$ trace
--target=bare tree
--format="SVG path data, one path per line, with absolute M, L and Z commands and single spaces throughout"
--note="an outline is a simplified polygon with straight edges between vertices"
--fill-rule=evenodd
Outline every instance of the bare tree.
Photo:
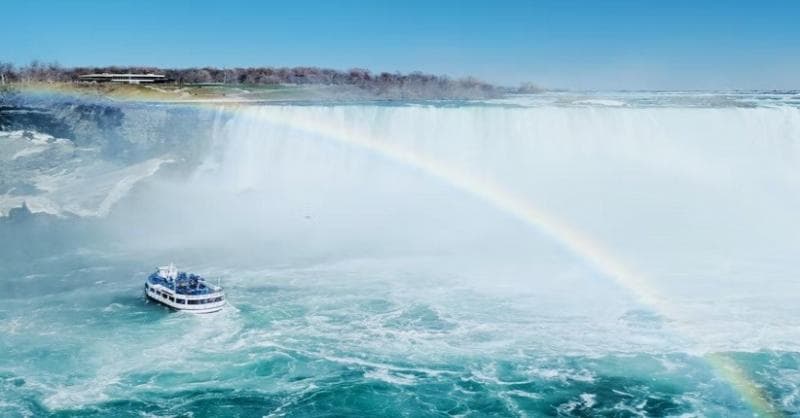
M 65 82 L 77 80 L 80 75 L 91 73 L 152 73 L 165 75 L 169 81 L 178 85 L 215 83 L 265 85 L 289 84 L 344 86 L 351 87 L 361 91 L 365 94 L 381 98 L 476 98 L 497 96 L 505 90 L 473 78 L 453 79 L 448 77 L 416 72 L 406 74 L 384 72 L 374 76 L 368 69 L 356 68 L 345 71 L 313 67 L 278 68 L 270 67 L 228 68 L 223 69 L 212 67 L 173 69 L 163 69 L 152 67 L 85 67 L 63 68 L 54 62 L 46 64 L 37 60 L 16 70 L 12 64 L 0 64 L 0 83 L 26 82 Z M 519 90 L 534 91 L 531 86 L 524 86 Z
M 15 81 L 15 76 L 14 65 L 10 63 L 4 62 L 0 62 L 0 84 L 4 85 L 13 81 Z

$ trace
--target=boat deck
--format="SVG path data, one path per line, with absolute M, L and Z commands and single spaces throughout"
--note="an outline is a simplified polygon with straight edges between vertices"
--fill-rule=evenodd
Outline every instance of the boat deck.
M 157 273 L 153 273 L 148 278 L 148 282 L 153 285 L 160 285 L 171 290 L 175 293 L 181 295 L 195 296 L 211 294 L 218 292 L 219 290 L 205 283 L 199 276 L 180 273 L 175 280 L 170 280 L 161 276 Z

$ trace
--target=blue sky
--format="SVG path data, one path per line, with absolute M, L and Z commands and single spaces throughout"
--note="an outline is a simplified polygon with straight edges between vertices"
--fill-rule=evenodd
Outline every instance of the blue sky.
M 68 65 L 151 65 L 165 67 L 212 66 L 319 66 L 343 69 L 360 66 L 375 71 L 421 71 L 456 76 L 473 75 L 491 82 L 510 85 L 528 81 L 548 87 L 583 89 L 639 89 L 800 88 L 800 1 L 533 1 L 444 1 L 251 1 L 229 0 L 203 1 L 120 1 L 98 0 L 51 1 L 5 0 L 0 6 L 0 60 L 22 64 L 38 59 Z

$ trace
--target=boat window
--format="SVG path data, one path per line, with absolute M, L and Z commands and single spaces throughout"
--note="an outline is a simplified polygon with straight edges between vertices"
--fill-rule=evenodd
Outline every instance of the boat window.
M 192 299 L 189 299 L 188 302 L 188 304 L 192 305 L 197 304 L 197 301 Z
M 169 300 L 173 302 L 175 301 L 174 297 L 173 296 L 169 296 Z
M 180 304 L 184 304 L 185 303 L 185 299 L 176 299 L 176 303 Z

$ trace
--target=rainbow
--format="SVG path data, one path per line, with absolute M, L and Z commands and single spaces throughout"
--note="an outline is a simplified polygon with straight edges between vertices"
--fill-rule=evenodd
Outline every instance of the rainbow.
M 599 272 L 630 293 L 638 303 L 651 309 L 664 318 L 679 319 L 684 315 L 643 275 L 637 272 L 621 261 L 597 241 L 522 197 L 513 193 L 491 180 L 442 163 L 427 156 L 357 129 L 351 125 L 331 124 L 315 118 L 293 114 L 291 118 L 282 118 L 271 112 L 245 110 L 245 117 L 253 117 L 268 123 L 307 133 L 354 147 L 366 150 L 425 173 L 479 199 L 516 218 L 548 236 L 592 266 Z M 751 381 L 732 357 L 722 353 L 711 353 L 704 356 L 707 362 L 717 374 L 727 382 L 750 408 L 756 417 L 781 417 L 758 385 Z M 671 325 L 683 334 L 690 334 L 691 330 L 674 320 Z M 698 341 L 696 334 L 692 340 Z

